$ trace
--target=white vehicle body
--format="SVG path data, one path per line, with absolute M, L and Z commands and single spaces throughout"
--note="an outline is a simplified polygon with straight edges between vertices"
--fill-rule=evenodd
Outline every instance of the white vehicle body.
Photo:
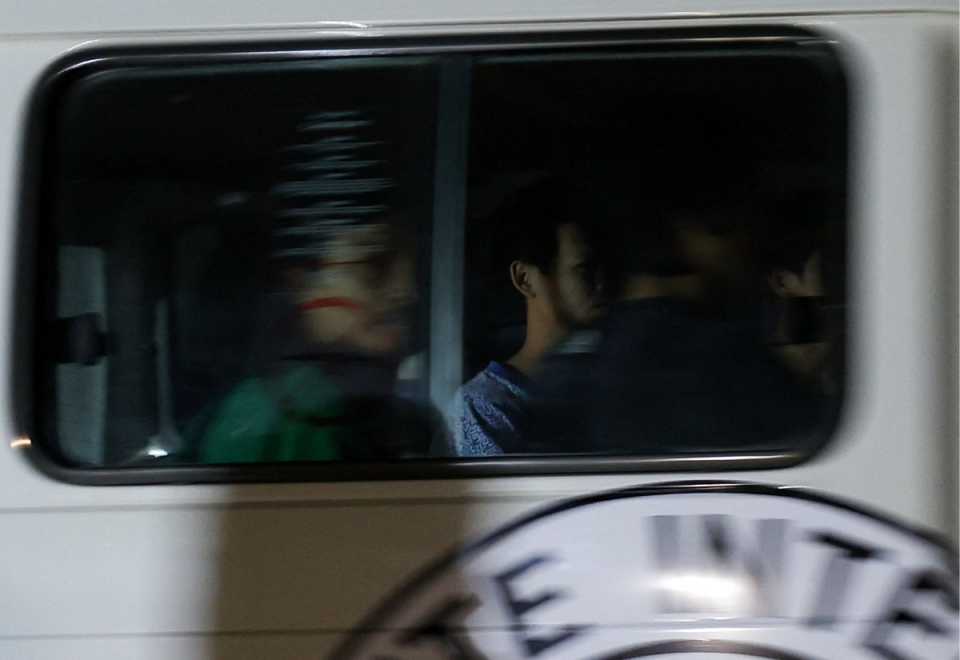
M 839 426 L 826 451 L 798 467 L 766 471 L 539 476 L 423 481 L 210 485 L 84 486 L 61 483 L 43 474 L 23 455 L 30 442 L 14 431 L 9 378 L 1 380 L 0 428 L 10 447 L 0 455 L 0 657 L 13 659 L 182 660 L 327 657 L 397 588 L 452 548 L 532 511 L 567 498 L 618 488 L 692 479 L 750 481 L 813 489 L 957 540 L 958 369 L 957 88 L 958 5 L 951 1 L 717 2 L 438 2 L 178 2 L 132 3 L 113 0 L 80 3 L 40 0 L 6 8 L 0 31 L 0 229 L 4 268 L 0 269 L 0 344 L 10 347 L 0 361 L 0 372 L 9 373 L 17 219 L 25 130 L 31 94 L 42 73 L 61 56 L 93 47 L 346 39 L 360 42 L 371 36 L 515 33 L 547 31 L 742 25 L 793 26 L 833 38 L 846 70 L 850 101 L 848 389 Z

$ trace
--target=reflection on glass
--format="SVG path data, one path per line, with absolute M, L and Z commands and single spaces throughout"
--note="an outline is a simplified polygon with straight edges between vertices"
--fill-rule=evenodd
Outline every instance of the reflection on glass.
M 845 102 L 833 56 L 820 47 L 730 42 L 723 45 L 572 47 L 519 52 L 370 57 L 130 66 L 106 63 L 98 73 L 64 78 L 49 141 L 59 157 L 47 164 L 43 218 L 53 242 L 43 253 L 39 436 L 63 462 L 86 466 L 120 466 L 349 461 L 526 456 L 702 456 L 732 453 L 810 452 L 822 443 L 836 419 L 843 382 Z M 462 261 L 463 280 L 429 281 L 438 264 Z M 462 330 L 462 345 L 450 346 L 438 330 L 447 322 Z M 463 245 L 436 239 L 464 235 Z
M 66 120 L 112 128 L 63 133 L 56 215 L 61 248 L 56 295 L 62 349 L 54 357 L 60 374 L 58 434 L 65 457 L 81 464 L 123 465 L 391 459 L 426 455 L 443 445 L 443 421 L 422 403 L 427 387 L 423 372 L 409 357 L 421 351 L 429 296 L 421 296 L 429 242 L 430 174 L 432 170 L 436 68 L 430 60 L 409 58 L 326 64 L 122 68 L 108 76 L 82 78 L 65 96 Z M 94 151 L 88 143 L 93 135 L 106 136 Z
M 275 245 L 271 256 L 277 268 L 287 312 L 270 332 L 268 373 L 239 383 L 224 399 L 201 433 L 201 459 L 207 462 L 319 461 L 363 457 L 369 440 L 356 436 L 357 417 L 372 406 L 390 407 L 395 389 L 397 366 L 409 333 L 408 313 L 416 293 L 412 254 L 401 237 L 405 230 L 384 202 L 382 192 L 397 184 L 389 177 L 379 176 L 375 166 L 384 162 L 380 141 L 367 137 L 374 121 L 355 111 L 313 113 L 299 126 L 302 140 L 289 149 L 299 157 L 286 167 L 296 178 L 278 184 L 273 190 L 280 199 L 277 228 L 271 233 Z

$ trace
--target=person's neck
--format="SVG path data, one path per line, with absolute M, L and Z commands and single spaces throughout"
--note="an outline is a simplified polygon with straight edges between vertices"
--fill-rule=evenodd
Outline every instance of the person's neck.
M 547 353 L 570 333 L 570 328 L 560 322 L 553 313 L 544 310 L 528 309 L 525 341 L 521 348 L 507 363 L 528 377 Z

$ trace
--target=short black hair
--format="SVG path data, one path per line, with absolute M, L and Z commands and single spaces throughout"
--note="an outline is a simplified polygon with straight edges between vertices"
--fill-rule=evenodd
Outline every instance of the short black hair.
M 492 220 L 500 238 L 500 252 L 506 262 L 519 261 L 532 265 L 545 273 L 551 272 L 555 265 L 559 248 L 558 231 L 561 226 L 572 223 L 582 224 L 569 199 L 566 188 L 561 180 L 551 177 L 527 186 L 511 193 L 493 216 Z
M 754 229 L 758 214 L 757 201 L 760 196 L 760 187 L 754 164 L 731 154 L 714 153 L 708 150 L 684 149 L 672 153 L 664 158 L 655 183 L 659 196 L 660 214 L 669 220 L 688 215 L 700 222 L 711 232 L 721 234 L 744 229 Z
M 820 190 L 802 190 L 775 199 L 766 204 L 765 210 L 766 224 L 761 235 L 760 268 L 767 273 L 777 270 L 784 270 L 801 276 L 809 259 L 823 247 L 825 223 L 824 218 L 825 196 Z
M 582 168 L 570 187 L 575 191 L 575 215 L 584 219 L 583 224 L 595 247 L 597 260 L 606 271 L 609 282 L 614 284 L 625 275 L 640 274 L 673 275 L 682 270 L 677 253 L 673 232 L 660 216 L 657 202 L 659 193 L 651 176 L 648 164 L 639 157 L 611 162 L 601 166 Z

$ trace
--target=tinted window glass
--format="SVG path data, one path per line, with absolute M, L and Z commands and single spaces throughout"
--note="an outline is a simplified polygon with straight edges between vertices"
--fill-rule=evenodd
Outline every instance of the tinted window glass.
M 317 464 L 333 477 L 337 466 L 398 465 L 385 476 L 404 476 L 402 465 L 441 470 L 453 459 L 484 457 L 707 457 L 733 453 L 810 455 L 836 420 L 842 381 L 845 128 L 843 84 L 830 51 L 806 38 L 697 43 L 688 41 L 515 49 L 489 47 L 462 54 L 425 47 L 413 55 L 269 57 L 265 55 L 106 58 L 77 68 L 54 85 L 43 114 L 47 146 L 41 169 L 35 428 L 37 443 L 62 464 L 85 467 Z
M 471 116 L 464 360 L 466 378 L 476 374 L 455 402 L 454 445 L 461 455 L 512 453 L 586 453 L 660 456 L 724 450 L 769 450 L 808 447 L 836 404 L 840 385 L 840 324 L 843 174 L 842 136 L 834 84 L 815 59 L 766 52 L 690 53 L 661 57 L 625 52 L 616 53 L 483 58 L 474 65 Z
M 406 403 L 414 408 L 423 388 L 419 352 L 428 305 L 421 264 L 428 263 L 437 65 L 428 60 L 401 58 L 279 65 L 120 68 L 80 79 L 65 94 L 58 118 L 54 217 L 59 278 L 55 285 L 61 350 L 55 370 L 56 414 L 48 419 L 66 456 L 86 464 L 120 465 L 158 458 L 194 462 L 230 462 L 351 459 L 426 453 L 432 438 L 428 428 L 406 429 Z

